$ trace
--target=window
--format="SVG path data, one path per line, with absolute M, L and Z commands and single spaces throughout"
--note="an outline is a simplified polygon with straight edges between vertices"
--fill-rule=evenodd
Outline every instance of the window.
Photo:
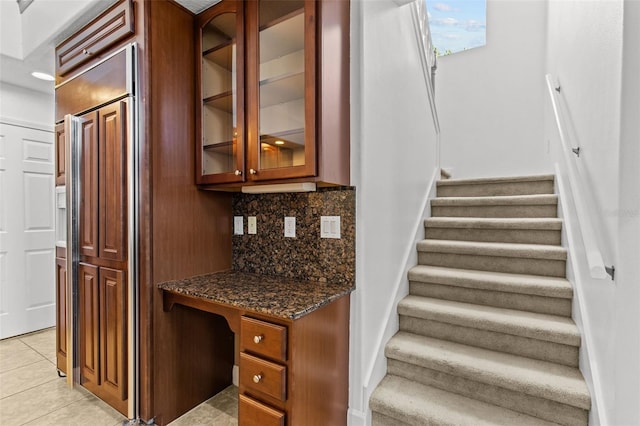
M 486 45 L 486 0 L 426 0 L 432 39 L 438 56 L 454 53 Z

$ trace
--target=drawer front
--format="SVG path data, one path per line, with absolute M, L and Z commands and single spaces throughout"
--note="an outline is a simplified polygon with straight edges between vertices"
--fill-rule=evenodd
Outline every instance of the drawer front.
M 276 360 L 282 361 L 286 361 L 287 339 L 287 327 L 270 323 L 246 317 L 241 317 L 241 350 L 250 352 Z
M 284 401 L 286 398 L 286 367 L 250 355 L 242 352 L 240 355 L 240 384 L 250 390 L 257 391 L 277 399 Z
M 64 75 L 124 38 L 134 33 L 133 10 L 129 0 L 121 0 L 74 35 L 59 45 L 56 50 L 56 67 L 59 75 Z
M 285 413 L 270 407 L 252 399 L 244 395 L 239 395 L 239 414 L 238 424 L 245 426 L 285 426 Z

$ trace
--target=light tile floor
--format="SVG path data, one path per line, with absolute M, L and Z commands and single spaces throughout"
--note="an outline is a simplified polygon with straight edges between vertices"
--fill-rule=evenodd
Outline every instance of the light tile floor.
M 55 365 L 55 328 L 48 329 L 0 341 L 0 425 L 90 425 L 120 426 L 125 419 L 121 414 L 80 386 L 70 389 L 66 386 L 66 380 L 58 377 Z M 237 388 L 231 386 L 169 424 L 173 426 L 212 425 L 218 426 L 237 425 Z

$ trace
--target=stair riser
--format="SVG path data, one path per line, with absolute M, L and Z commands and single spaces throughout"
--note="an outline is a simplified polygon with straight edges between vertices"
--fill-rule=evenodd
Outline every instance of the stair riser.
M 578 367 L 578 347 L 571 346 L 524 337 L 473 328 L 431 320 L 400 315 L 400 330 L 416 334 L 483 348 L 561 364 L 573 367 Z
M 410 294 L 415 295 L 474 304 L 532 312 L 570 317 L 572 309 L 570 299 L 558 298 L 516 293 L 495 291 L 429 283 L 410 281 Z
M 512 243 L 533 244 L 560 245 L 561 241 L 561 232 L 558 230 L 523 230 L 501 229 L 452 228 L 437 228 L 427 226 L 425 229 L 425 238 L 429 239 L 450 240 L 467 241 Z
M 467 217 L 490 218 L 557 218 L 557 206 L 550 204 L 544 204 L 542 205 L 515 205 L 511 206 L 497 205 L 474 205 L 476 206 L 460 205 L 432 206 L 431 211 L 432 217 Z
M 492 404 L 533 416 L 552 422 L 570 426 L 586 426 L 588 422 L 588 412 L 579 408 L 499 387 L 486 384 L 404 362 L 389 358 L 387 365 L 387 373 L 395 375 L 427 385 Z
M 501 272 L 523 274 L 530 274 L 557 277 L 564 277 L 566 269 L 566 262 L 562 260 L 536 259 L 474 255 L 444 253 L 424 252 L 418 252 L 418 263 L 421 265 L 427 265 L 497 272 Z
M 411 424 L 400 421 L 388 416 L 379 413 L 372 410 L 372 423 L 371 421 L 372 426 L 408 426 Z
M 466 197 L 489 196 L 506 196 L 521 195 L 550 194 L 554 194 L 554 185 L 552 180 L 544 180 L 543 181 L 521 182 L 515 182 L 475 184 L 445 185 L 437 185 L 437 197 Z

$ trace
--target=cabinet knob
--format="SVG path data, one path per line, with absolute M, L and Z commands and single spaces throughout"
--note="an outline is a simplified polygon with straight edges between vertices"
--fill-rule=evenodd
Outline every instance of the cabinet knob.
M 258 383 L 262 380 L 262 375 L 260 374 L 258 374 L 253 376 L 253 382 L 257 384 Z
M 93 55 L 92 54 L 92 53 L 86 49 L 83 48 L 82 51 L 83 54 L 87 56 Z
M 238 170 L 235 170 L 234 174 L 237 176 L 241 176 L 242 175 L 242 171 Z
M 257 172 L 255 169 L 251 168 L 250 170 L 250 174 L 254 175 L 258 173 Z
M 263 340 L 264 336 L 262 335 L 255 335 L 253 339 L 254 343 L 258 344 Z

